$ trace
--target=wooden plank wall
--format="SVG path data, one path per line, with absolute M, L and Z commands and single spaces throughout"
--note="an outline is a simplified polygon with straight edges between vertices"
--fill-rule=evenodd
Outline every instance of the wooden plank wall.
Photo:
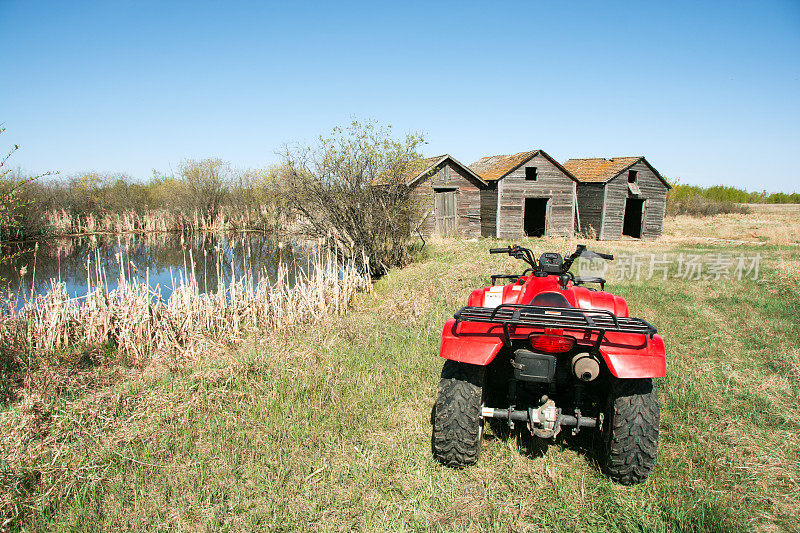
M 456 189 L 455 197 L 457 213 L 457 234 L 462 237 L 472 238 L 481 236 L 481 201 L 480 188 L 466 177 L 465 173 L 448 162 L 444 163 L 435 174 L 415 186 L 411 193 L 422 214 L 427 216 L 420 229 L 423 234 L 430 235 L 435 234 L 434 195 L 434 189 L 440 188 L 445 189 L 449 188 Z
M 484 237 L 496 237 L 496 232 L 497 200 L 498 194 L 496 182 L 491 182 L 488 187 L 480 192 L 481 204 L 481 235 Z
M 660 237 L 662 233 L 666 202 L 667 188 L 645 163 L 640 162 L 629 169 L 638 171 L 637 180 L 641 195 L 636 197 L 646 199 L 644 221 L 642 228 L 642 239 L 654 239 Z M 606 183 L 606 197 L 602 229 L 600 239 L 621 239 L 626 199 L 630 194 L 627 181 L 628 174 L 626 170 L 615 178 Z
M 574 181 L 542 155 L 539 154 L 499 181 L 498 189 L 497 236 L 501 238 L 515 238 L 524 236 L 523 225 L 523 207 L 525 198 L 549 198 L 547 218 L 546 236 L 568 236 L 574 234 L 574 208 L 573 189 Z M 525 167 L 537 167 L 537 181 L 526 181 L 525 176 Z
M 596 236 L 600 234 L 602 222 L 604 194 L 604 185 L 601 183 L 579 183 L 577 186 L 577 193 L 578 209 L 580 220 L 580 226 L 579 231 L 586 234 L 593 232 Z

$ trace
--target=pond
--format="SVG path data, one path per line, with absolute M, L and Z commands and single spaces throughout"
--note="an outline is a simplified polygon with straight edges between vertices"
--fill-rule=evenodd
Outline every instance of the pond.
M 200 293 L 215 291 L 221 282 L 227 284 L 233 279 L 258 281 L 265 278 L 273 283 L 277 279 L 279 265 L 286 267 L 288 284 L 293 284 L 300 273 L 307 274 L 313 267 L 314 248 L 294 242 L 278 244 L 271 236 L 261 233 L 240 233 L 231 235 L 199 234 L 184 236 L 179 234 L 101 235 L 53 239 L 15 245 L 19 254 L 6 264 L 0 264 L 0 278 L 4 287 L 22 300 L 46 293 L 55 282 L 64 282 L 70 297 L 83 297 L 89 289 L 103 283 L 109 291 L 116 289 L 121 274 L 128 280 L 137 280 L 160 292 L 167 299 L 175 288 L 187 280 L 187 274 L 193 274 Z

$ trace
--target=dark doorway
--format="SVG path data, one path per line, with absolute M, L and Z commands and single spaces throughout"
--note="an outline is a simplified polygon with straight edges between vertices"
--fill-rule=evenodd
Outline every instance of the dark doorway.
M 625 209 L 623 225 L 623 235 L 625 235 L 637 238 L 641 238 L 644 199 L 627 198 Z
M 524 232 L 526 236 L 535 237 L 541 237 L 545 235 L 546 227 L 547 204 L 548 198 L 526 198 L 524 204 Z

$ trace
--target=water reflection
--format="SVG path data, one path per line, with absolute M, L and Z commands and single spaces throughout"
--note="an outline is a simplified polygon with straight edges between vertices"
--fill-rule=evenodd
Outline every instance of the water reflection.
M 90 284 L 95 287 L 100 282 L 106 283 L 108 290 L 116 289 L 121 270 L 126 279 L 137 279 L 154 289 L 159 288 L 166 299 L 192 270 L 201 293 L 215 291 L 220 283 L 251 276 L 254 283 L 265 277 L 275 281 L 280 262 L 289 267 L 289 282 L 293 284 L 297 272 L 309 272 L 312 252 L 308 247 L 295 243 L 277 244 L 268 236 L 258 232 L 223 236 L 212 234 L 185 236 L 177 234 L 107 235 L 54 239 L 41 242 L 20 244 L 16 249 L 20 255 L 7 264 L 0 265 L 0 275 L 9 290 L 24 298 L 44 293 L 50 288 L 52 280 L 64 282 L 71 297 L 79 297 L 86 294 Z

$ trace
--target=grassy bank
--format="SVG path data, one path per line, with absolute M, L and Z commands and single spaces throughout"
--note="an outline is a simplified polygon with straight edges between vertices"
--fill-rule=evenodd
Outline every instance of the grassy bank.
M 487 256 L 486 249 L 497 241 L 434 243 L 417 263 L 382 278 L 372 293 L 358 296 L 357 310 L 319 324 L 251 337 L 240 350 L 210 350 L 191 365 L 170 371 L 126 365 L 124 361 L 65 366 L 52 372 L 46 387 L 30 375 L 24 400 L 2 408 L 2 497 L 5 528 L 23 527 L 26 531 L 79 530 L 344 530 L 687 531 L 796 530 L 800 498 L 800 326 L 796 317 L 798 249 L 771 245 L 726 247 L 664 241 L 660 243 L 600 243 L 598 248 L 609 251 L 709 253 L 758 251 L 763 257 L 763 281 L 686 281 L 679 278 L 612 284 L 611 289 L 627 298 L 633 311 L 656 324 L 668 343 L 668 377 L 659 381 L 662 410 L 660 451 L 656 468 L 647 484 L 630 488 L 613 484 L 600 473 L 586 440 L 564 441 L 546 447 L 527 439 L 488 437 L 478 466 L 456 472 L 431 460 L 429 419 L 442 362 L 437 357 L 441 324 L 491 272 L 520 270 L 512 259 Z M 574 241 L 529 241 L 537 251 L 574 249 Z
M 110 356 L 137 367 L 159 366 L 177 368 L 197 360 L 205 353 L 236 345 L 253 332 L 282 329 L 298 324 L 313 324 L 330 315 L 342 314 L 349 308 L 357 292 L 371 290 L 371 279 L 363 262 L 339 263 L 335 254 L 318 249 L 309 256 L 308 271 L 278 262 L 276 277 L 271 278 L 263 270 L 257 282 L 251 269 L 245 264 L 245 272 L 237 278 L 234 264 L 222 265 L 223 256 L 217 253 L 211 270 L 216 279 L 222 279 L 225 268 L 230 267 L 230 282 L 220 282 L 214 292 L 202 293 L 192 250 L 186 255 L 183 272 L 188 272 L 186 280 L 180 275 L 173 277 L 168 297 L 162 296 L 161 286 L 151 286 L 149 271 L 139 271 L 134 263 L 117 254 L 116 273 L 107 271 L 98 254 L 87 260 L 86 295 L 70 298 L 67 282 L 52 280 L 50 289 L 43 293 L 9 295 L 0 301 L 0 365 L 3 371 L 0 382 L 0 402 L 16 396 L 9 376 L 23 374 L 29 377 L 53 371 L 60 359 L 90 366 Z M 113 286 L 107 280 L 117 274 Z

